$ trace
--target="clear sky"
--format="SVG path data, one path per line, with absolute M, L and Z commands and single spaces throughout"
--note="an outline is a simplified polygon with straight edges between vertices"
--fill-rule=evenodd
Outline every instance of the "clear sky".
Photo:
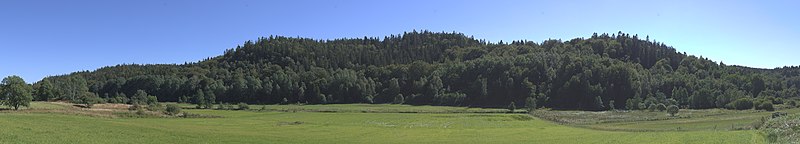
M 94 70 L 103 66 L 134 63 L 141 64 L 194 62 L 217 55 L 246 41 L 271 35 L 296 36 L 320 39 L 372 36 L 379 37 L 413 30 L 456 31 L 491 41 L 524 39 L 540 42 L 549 38 L 566 40 L 578 37 L 589 37 L 593 33 L 615 33 L 619 31 L 646 36 L 674 47 L 678 50 L 731 64 L 763 68 L 771 68 L 789 65 L 800 65 L 800 15 L 800 0 L 753 0 L 749 1 L 727 0 L 716 1 L 696 0 L 641 1 L 603 0 L 502 1 L 498 0 L 395 0 L 389 1 L 309 0 L 261 1 L 233 0 L 95 0 L 0 0 L 0 76 L 20 75 L 30 83 L 49 75 L 59 75 L 82 70 Z

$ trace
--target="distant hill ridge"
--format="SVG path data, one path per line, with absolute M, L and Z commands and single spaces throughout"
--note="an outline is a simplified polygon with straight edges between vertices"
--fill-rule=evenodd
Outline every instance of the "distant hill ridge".
M 104 98 L 120 100 L 130 98 L 138 89 L 158 97 L 159 101 L 193 102 L 202 105 L 240 102 L 266 104 L 287 103 L 325 104 L 334 103 L 401 103 L 417 105 L 438 105 L 488 107 L 506 107 L 512 104 L 518 107 L 545 107 L 557 109 L 600 110 L 614 109 L 639 109 L 655 104 L 677 105 L 692 108 L 708 108 L 723 107 L 739 99 L 778 100 L 798 97 L 800 85 L 800 69 L 793 67 L 770 69 L 758 69 L 739 66 L 730 66 L 703 58 L 677 52 L 673 47 L 650 39 L 620 32 L 615 34 L 594 34 L 588 38 L 576 38 L 568 41 L 546 40 L 542 42 L 518 41 L 492 43 L 454 32 L 413 31 L 381 38 L 371 37 L 328 40 L 274 36 L 260 38 L 225 51 L 223 55 L 188 64 L 119 65 L 65 75 L 48 77 L 34 84 L 37 100 L 53 99 L 76 100 L 83 91 L 90 91 Z

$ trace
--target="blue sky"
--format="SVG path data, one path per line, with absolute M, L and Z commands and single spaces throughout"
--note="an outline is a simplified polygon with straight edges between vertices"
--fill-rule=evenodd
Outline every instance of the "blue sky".
M 271 1 L 225 0 L 206 1 L 202 0 L 99 0 L 95 1 L 79 0 L 62 1 L 26 0 L 1 0 L 0 5 L 0 76 L 18 75 L 30 82 L 41 80 L 44 76 L 65 74 L 76 71 L 96 69 L 103 66 L 134 63 L 141 64 L 193 62 L 217 55 L 246 41 L 270 35 L 296 36 L 320 39 L 372 36 L 381 37 L 413 30 L 456 31 L 491 41 L 524 39 L 540 42 L 549 38 L 566 40 L 578 37 L 589 37 L 593 33 L 615 33 L 619 31 L 646 36 L 674 47 L 678 50 L 731 64 L 763 68 L 771 68 L 789 65 L 800 65 L 800 44 L 795 44 L 800 35 L 800 1 L 763 0 L 741 1 L 734 0 L 716 1 L 693 0 L 645 1 L 599 0 L 505 1 L 483 0 L 478 1 L 432 0 L 360 1 L 338 0 L 313 1 L 301 0 Z

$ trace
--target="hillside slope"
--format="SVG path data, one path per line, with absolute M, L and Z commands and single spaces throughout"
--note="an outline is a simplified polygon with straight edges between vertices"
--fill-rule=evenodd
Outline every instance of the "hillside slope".
M 286 103 L 324 104 L 329 103 L 402 103 L 420 105 L 440 105 L 486 107 L 506 107 L 512 103 L 518 107 L 530 105 L 560 109 L 603 110 L 612 108 L 621 109 L 637 109 L 654 104 L 673 104 L 691 108 L 704 108 L 723 107 L 737 99 L 758 97 L 762 100 L 778 101 L 782 98 L 798 97 L 800 82 L 798 66 L 775 69 L 756 69 L 738 66 L 731 66 L 679 52 L 663 43 L 620 32 L 616 34 L 595 34 L 588 38 L 578 38 L 567 41 L 547 40 L 540 43 L 529 41 L 518 41 L 491 43 L 459 33 L 413 32 L 381 38 L 368 37 L 352 39 L 321 40 L 272 36 L 247 42 L 218 56 L 198 62 L 179 65 L 119 65 L 47 78 L 35 84 L 37 100 L 63 99 L 76 100 L 84 90 L 122 103 L 139 89 L 156 96 L 161 101 L 173 101 L 205 104 L 246 102 L 263 104 Z

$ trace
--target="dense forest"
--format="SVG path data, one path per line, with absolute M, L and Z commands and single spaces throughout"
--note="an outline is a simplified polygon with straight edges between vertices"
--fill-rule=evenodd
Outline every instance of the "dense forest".
M 528 106 L 562 109 L 595 110 L 620 109 L 642 109 L 655 104 L 677 105 L 683 108 L 735 108 L 735 103 L 781 103 L 784 99 L 797 97 L 800 89 L 800 67 L 762 69 L 734 66 L 679 52 L 675 48 L 649 38 L 620 32 L 615 34 L 594 34 L 588 38 L 577 38 L 566 41 L 550 39 L 540 43 L 531 41 L 489 42 L 458 33 L 414 31 L 382 38 L 372 37 L 324 40 L 277 36 L 263 37 L 228 50 L 221 55 L 194 63 L 142 65 L 130 64 L 105 67 L 96 70 L 49 77 L 33 84 L 33 95 L 35 100 L 59 100 L 78 101 L 89 92 L 109 102 L 130 103 L 140 90 L 156 97 L 158 101 L 193 103 L 206 108 L 218 103 L 282 104 L 294 103 L 313 104 L 356 103 L 401 103 L 415 105 L 437 105 L 483 107 L 505 107 L 512 103 L 519 107 Z

